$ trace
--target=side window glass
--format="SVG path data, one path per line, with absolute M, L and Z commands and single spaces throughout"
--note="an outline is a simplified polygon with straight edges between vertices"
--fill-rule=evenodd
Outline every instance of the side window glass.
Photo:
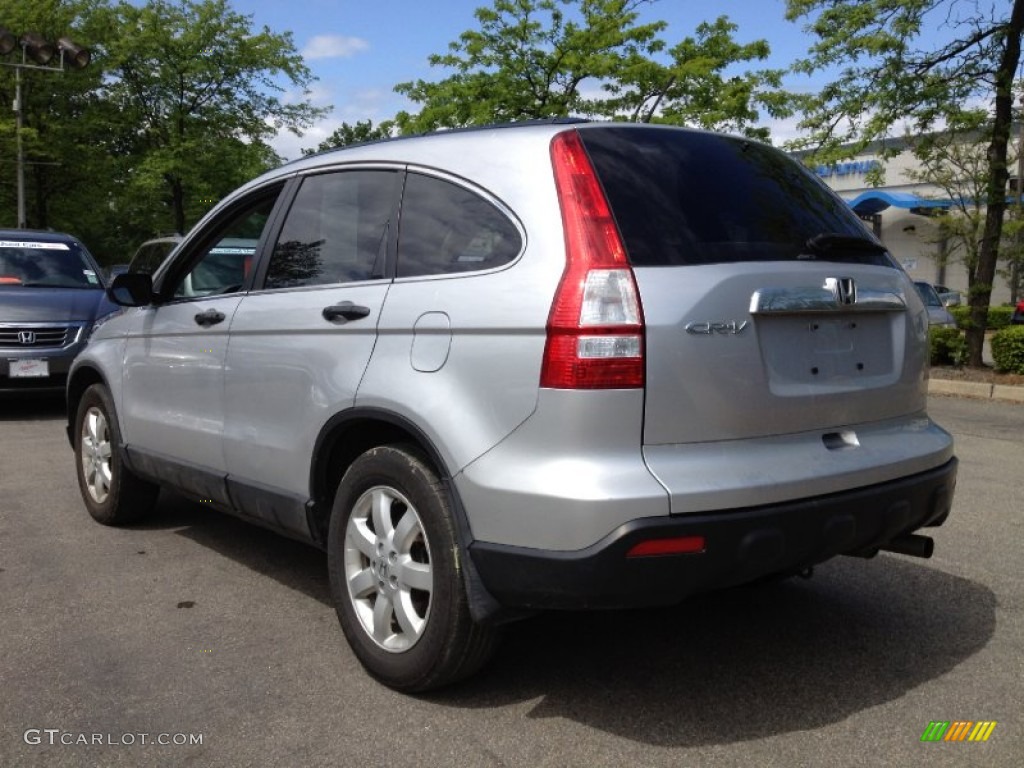
M 198 258 L 189 259 L 193 266 L 186 274 L 177 281 L 172 294 L 175 298 L 192 298 L 234 292 L 241 288 L 252 267 L 257 245 L 275 204 L 280 188 L 275 188 L 272 193 L 262 194 L 231 215 L 203 239 Z
M 490 202 L 469 190 L 444 180 L 419 174 L 408 174 L 403 199 L 399 235 L 397 276 L 402 277 L 445 274 L 487 269 L 505 264 L 517 257 L 523 245 L 519 231 L 506 215 Z
M 372 170 L 335 172 L 311 176 L 304 180 L 288 213 L 270 259 L 264 287 L 268 289 L 330 284 L 367 280 L 384 276 L 388 236 L 399 176 L 397 171 Z

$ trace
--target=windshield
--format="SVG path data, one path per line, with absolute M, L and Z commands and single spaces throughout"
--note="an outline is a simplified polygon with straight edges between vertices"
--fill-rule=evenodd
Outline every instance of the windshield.
M 60 242 L 37 240 L 12 241 L 0 239 L 0 286 L 11 286 L 89 289 L 101 289 L 102 285 L 94 267 L 82 248 L 75 242 Z

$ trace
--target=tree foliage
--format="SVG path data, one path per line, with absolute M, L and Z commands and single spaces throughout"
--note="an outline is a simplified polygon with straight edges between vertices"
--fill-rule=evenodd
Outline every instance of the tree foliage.
M 461 33 L 459 40 L 449 44 L 447 53 L 430 56 L 430 65 L 450 69 L 454 73 L 437 82 L 418 81 L 400 84 L 394 89 L 423 106 L 418 115 L 400 114 L 396 121 L 404 133 L 488 123 L 511 121 L 590 113 L 594 108 L 580 87 L 588 80 L 602 81 L 628 65 L 634 65 L 662 46 L 655 36 L 665 28 L 664 22 L 637 24 L 637 8 L 648 0 L 495 0 L 494 5 L 474 11 L 481 27 Z
M 204 201 L 222 196 L 274 159 L 265 142 L 283 127 L 299 133 L 321 114 L 306 102 L 291 103 L 283 99 L 282 79 L 304 90 L 313 78 L 293 45 L 290 33 L 276 34 L 267 29 L 253 30 L 251 17 L 233 11 L 226 0 L 152 0 L 140 8 L 123 0 L 112 7 L 112 27 L 120 32 L 110 46 L 106 68 L 109 78 L 101 96 L 122 114 L 132 116 L 121 139 L 136 163 L 127 181 L 127 189 L 147 193 L 160 192 L 171 212 L 173 229 L 183 232 L 208 205 Z
M 0 0 L 0 23 L 17 34 L 32 30 L 51 40 L 67 35 L 92 50 L 92 62 L 82 71 L 22 71 L 27 224 L 31 227 L 60 229 L 78 234 L 104 261 L 124 261 L 138 242 L 159 232 L 184 231 L 226 193 L 279 161 L 267 142 L 281 127 L 299 132 L 321 114 L 306 101 L 286 99 L 285 88 L 305 89 L 312 79 L 289 35 L 253 28 L 252 18 L 234 11 L 227 0 L 151 0 L 143 5 L 116 0 Z M 11 112 L 0 110 L 0 159 L 12 172 L 0 175 L 0 225 L 15 225 L 14 122 Z M 8 105 L 14 99 L 14 71 L 0 66 L 0 93 Z M 5 61 L 21 61 L 13 53 Z
M 652 58 L 633 61 L 603 87 L 614 97 L 605 103 L 602 113 L 608 117 L 623 117 L 636 122 L 657 122 L 744 133 L 766 140 L 770 139 L 768 127 L 755 127 L 762 109 L 773 118 L 786 117 L 793 113 L 794 97 L 781 89 L 784 71 L 778 69 L 748 70 L 736 75 L 735 65 L 764 60 L 770 55 L 770 47 L 764 39 L 742 45 L 733 38 L 739 28 L 724 15 L 714 21 L 698 24 L 695 36 L 685 38 L 669 50 L 670 62 L 664 63 Z
M 990 169 L 988 146 L 984 138 L 990 127 L 990 116 L 986 110 L 969 109 L 950 113 L 942 131 L 906 137 L 918 162 L 918 168 L 905 172 L 911 180 L 929 185 L 941 191 L 942 199 L 949 202 L 949 208 L 940 209 L 934 219 L 946 259 L 963 263 L 967 273 L 969 286 L 978 287 L 978 275 L 985 225 Z M 1000 256 L 1008 268 L 1001 271 L 1003 277 L 1011 278 L 1012 264 L 1019 255 L 1018 237 L 1021 232 L 1019 210 L 1015 205 L 1003 226 Z
M 344 123 L 314 149 L 304 149 L 303 153 L 307 155 L 332 149 L 370 141 L 380 140 L 390 137 L 394 129 L 394 122 L 385 120 L 375 126 L 371 120 L 362 120 L 354 124 Z
M 912 134 L 926 134 L 942 128 L 972 105 L 981 105 L 988 115 L 984 127 L 986 186 L 981 199 L 985 206 L 984 223 L 979 236 L 976 271 L 968 293 L 973 319 L 968 335 L 970 365 L 980 366 L 986 313 L 996 270 L 1006 210 L 1007 151 L 1012 115 L 1012 82 L 1020 60 L 1024 18 L 1024 0 L 1001 3 L 960 2 L 956 0 L 787 0 L 787 16 L 792 20 L 808 18 L 807 30 L 816 38 L 807 55 L 795 68 L 808 73 L 839 68 L 839 73 L 809 105 L 802 126 L 809 131 L 808 145 L 818 147 L 826 159 L 853 155 L 873 140 L 883 139 L 906 126 Z M 921 31 L 938 30 L 941 42 L 933 46 L 923 45 Z
M 20 73 L 21 87 L 23 165 L 26 183 L 26 208 L 29 226 L 45 228 L 54 225 L 54 212 L 72 206 L 81 189 L 89 189 L 92 174 L 105 160 L 95 141 L 95 127 L 89 119 L 96 109 L 95 91 L 101 83 L 102 73 L 96 66 L 81 70 L 59 70 L 59 59 L 51 62 L 49 70 L 24 68 Z M 67 35 L 89 46 L 104 30 L 95 22 L 94 13 L 102 0 L 41 0 L 32 4 L 13 0 L 0 0 L 0 21 L 12 32 L 34 31 L 51 40 Z M 13 68 L 0 66 L 0 100 L 6 107 L 0 110 L 0 150 L 4 172 L 0 176 L 0 225 L 16 225 L 16 123 L 14 111 L 6 108 L 14 102 L 16 73 Z M 20 51 L 5 58 L 8 63 L 22 63 Z
M 661 21 L 641 23 L 639 9 L 654 0 L 495 0 L 492 6 L 476 10 L 479 29 L 466 31 L 448 46 L 448 53 L 431 56 L 430 63 L 452 73 L 435 82 L 421 80 L 399 84 L 395 89 L 422 107 L 417 114 L 400 113 L 395 121 L 403 133 L 499 122 L 566 116 L 598 117 L 665 122 L 731 130 L 746 130 L 760 118 L 759 107 L 778 117 L 790 110 L 789 96 L 779 89 L 781 72 L 769 70 L 732 75 L 737 65 L 766 58 L 770 50 L 764 39 L 743 45 L 732 39 L 737 27 L 724 17 L 698 27 L 696 34 L 669 48 L 661 36 L 667 25 Z

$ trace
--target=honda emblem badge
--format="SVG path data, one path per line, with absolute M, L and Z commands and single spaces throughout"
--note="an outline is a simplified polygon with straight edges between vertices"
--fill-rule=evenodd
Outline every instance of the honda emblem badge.
M 855 283 L 853 279 L 848 277 L 842 277 L 838 278 L 826 278 L 824 288 L 831 292 L 837 304 L 842 305 L 851 305 L 856 304 L 857 300 Z

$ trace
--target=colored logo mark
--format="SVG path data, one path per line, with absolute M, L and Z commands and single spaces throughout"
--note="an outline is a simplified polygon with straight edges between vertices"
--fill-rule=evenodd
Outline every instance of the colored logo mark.
M 922 734 L 921 741 L 926 742 L 951 741 L 965 741 L 980 742 L 988 740 L 997 724 L 997 721 L 931 721 Z

